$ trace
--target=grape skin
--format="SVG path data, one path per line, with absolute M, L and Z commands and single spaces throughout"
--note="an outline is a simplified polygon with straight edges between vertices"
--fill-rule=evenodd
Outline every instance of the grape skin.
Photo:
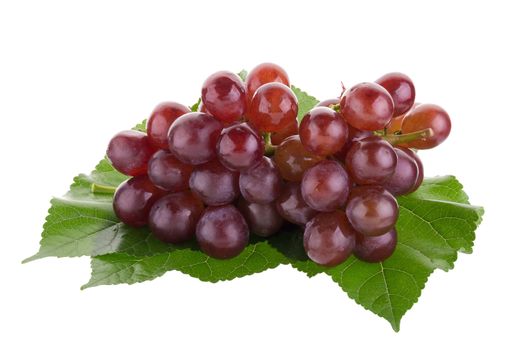
M 148 222 L 149 211 L 151 207 L 165 192 L 155 186 L 149 179 L 147 175 L 141 175 L 129 179 L 120 184 L 115 193 L 113 201 L 113 208 L 116 215 L 122 222 L 130 226 L 137 227 L 145 226 Z
M 244 199 L 241 199 L 238 204 L 239 209 L 248 223 L 251 232 L 262 237 L 267 237 L 277 233 L 282 226 L 284 222 L 283 218 L 279 214 L 274 203 L 268 203 L 262 204 L 249 202 Z
M 413 106 L 416 96 L 414 84 L 408 76 L 402 73 L 395 72 L 386 74 L 379 78 L 376 82 L 387 90 L 392 98 L 394 103 L 394 117 L 400 116 L 408 111 Z
M 388 178 L 383 185 L 393 196 L 401 196 L 413 192 L 416 188 L 416 183 L 418 179 L 418 166 L 414 158 L 413 158 L 405 151 L 398 148 L 394 148 L 397 155 L 397 164 L 394 172 L 391 177 Z
M 202 102 L 209 113 L 219 120 L 225 123 L 231 123 L 237 120 L 245 114 L 247 108 L 246 91 L 244 84 L 237 74 L 226 71 L 219 71 L 207 78 L 203 85 L 201 93 Z
M 446 111 L 437 105 L 429 104 L 421 104 L 416 107 L 409 113 L 404 118 L 401 129 L 403 134 L 415 132 L 429 128 L 433 130 L 433 135 L 427 138 L 417 140 L 409 142 L 403 146 L 419 149 L 428 149 L 433 148 L 440 144 L 449 136 L 451 129 L 451 121 L 449 116 Z
M 147 133 L 149 142 L 151 143 L 153 147 L 163 149 L 169 149 L 168 136 L 168 131 L 173 122 L 179 117 L 192 111 L 188 107 L 176 102 L 165 102 L 156 106 L 156 107 L 147 121 Z
M 341 207 L 344 205 L 348 197 L 349 189 L 350 185 L 347 172 L 338 162 L 331 160 L 324 160 L 311 168 L 305 172 L 301 184 L 301 193 L 304 200 L 310 207 L 318 211 L 329 212 Z
M 168 133 L 169 144 L 171 152 L 181 161 L 188 164 L 196 165 L 205 163 L 216 158 L 216 144 L 223 127 L 222 123 L 210 115 L 199 112 L 192 112 L 179 117 L 171 126 Z
M 347 124 L 340 114 L 327 107 L 315 107 L 305 115 L 300 124 L 299 133 L 301 141 L 305 148 L 312 153 L 322 156 L 328 156 L 340 151 L 345 144 L 348 137 L 348 128 Z
M 194 195 L 188 191 L 170 194 L 165 196 L 155 202 L 152 207 L 149 214 L 149 227 L 155 237 L 165 242 L 175 244 L 190 240 L 194 237 L 196 225 L 199 218 L 204 209 L 203 203 Z
M 248 226 L 244 218 L 237 208 L 232 205 L 224 205 L 226 206 L 210 207 L 206 208 L 197 224 L 196 231 L 196 236 L 199 246 L 203 252 L 212 257 L 218 259 L 227 259 L 235 257 L 241 253 L 248 243 L 249 237 L 249 231 Z
M 355 141 L 352 145 L 346 156 L 345 164 L 353 181 L 357 184 L 362 185 L 376 185 L 384 183 L 394 173 L 397 163 L 397 155 L 390 143 L 376 136 L 369 137 Z
M 302 199 L 300 184 L 296 183 L 287 183 L 284 187 L 280 196 L 276 202 L 276 208 L 280 215 L 286 220 L 292 223 L 303 226 L 315 216 L 318 212 L 307 205 L 303 198 Z
M 397 245 L 397 232 L 395 228 L 379 236 L 367 236 L 356 232 L 356 245 L 354 251 L 354 255 L 359 259 L 366 262 L 375 263 L 384 261 L 392 255 Z
M 383 129 L 389 123 L 393 116 L 394 110 L 394 103 L 390 95 L 387 90 L 378 84 L 374 83 L 362 83 L 356 85 L 350 89 L 346 90 L 341 97 L 340 107 L 341 113 L 350 125 L 358 129 L 372 131 Z
M 349 200 L 346 209 L 347 218 L 354 229 L 362 234 L 369 236 L 377 236 L 385 233 L 394 228 L 399 212 L 398 204 L 396 200 L 390 193 L 380 186 L 360 186 L 352 189 L 350 193 Z
M 195 167 L 190 177 L 190 188 L 195 195 L 199 198 L 207 205 L 217 206 L 231 203 L 236 199 L 239 194 L 239 187 L 238 182 L 240 173 L 227 169 L 216 160 L 211 162 L 204 164 Z
M 251 168 L 261 162 L 264 152 L 264 143 L 261 137 L 252 130 L 246 123 L 241 123 L 225 128 L 222 132 L 217 143 L 217 155 L 220 162 L 226 167 L 232 170 L 242 171 Z
M 176 192 L 188 189 L 189 187 L 189 179 L 193 168 L 191 165 L 180 162 L 174 155 L 167 151 L 163 150 L 159 150 L 153 155 L 148 164 L 148 175 L 151 181 L 158 187 L 164 190 L 169 191 Z
M 293 135 L 284 140 L 275 150 L 274 160 L 281 176 L 286 180 L 296 182 L 301 181 L 304 172 L 322 160 L 323 157 L 315 155 L 307 151 L 302 144 L 298 135 Z
M 296 120 L 298 111 L 298 102 L 296 97 L 292 90 L 286 85 L 279 83 L 269 83 L 260 87 L 253 96 L 248 109 L 247 117 L 250 123 L 254 125 L 256 129 L 262 132 L 276 132 L 286 127 L 291 124 Z
M 155 149 L 151 146 L 145 133 L 133 130 L 126 130 L 118 133 L 111 139 L 106 152 L 108 159 L 114 168 L 125 175 L 132 176 L 142 175 L 147 173 L 148 165 L 148 161 L 155 151 Z
M 239 181 L 240 192 L 246 200 L 253 203 L 266 204 L 274 201 L 279 197 L 281 190 L 282 182 L 275 164 L 269 157 L 263 157 L 262 161 L 254 167 L 240 174 Z
M 339 211 L 317 214 L 312 220 L 307 223 L 304 233 L 303 243 L 306 252 L 310 259 L 320 265 L 329 267 L 338 265 L 344 261 L 351 255 L 355 245 L 355 232 L 347 221 L 345 214 Z
M 249 73 L 246 78 L 246 86 L 248 98 L 251 99 L 255 93 L 257 89 L 263 85 L 268 83 L 275 82 L 281 83 L 289 87 L 290 86 L 289 79 L 288 75 L 283 68 L 273 63 L 262 63 L 252 69 Z

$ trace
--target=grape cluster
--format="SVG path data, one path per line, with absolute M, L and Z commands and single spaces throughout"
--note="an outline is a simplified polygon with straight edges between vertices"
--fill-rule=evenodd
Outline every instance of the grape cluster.
M 123 131 L 112 137 L 107 150 L 108 159 L 117 170 L 131 177 L 117 188 L 113 203 L 115 213 L 125 224 L 136 227 L 148 225 L 152 233 L 163 242 L 175 244 L 195 239 L 202 251 L 214 258 L 225 259 L 238 255 L 248 244 L 250 232 L 263 237 L 275 235 L 285 223 L 299 225 L 304 229 L 304 249 L 311 260 L 323 266 L 335 266 L 353 254 L 362 261 L 377 262 L 387 259 L 394 251 L 397 241 L 396 224 L 399 210 L 396 197 L 416 191 L 423 179 L 423 164 L 413 149 L 429 149 L 446 140 L 451 128 L 450 118 L 444 110 L 436 105 L 415 103 L 415 88 L 410 78 L 400 73 L 390 73 L 373 82 L 359 84 L 344 90 L 340 97 L 320 102 L 298 121 L 298 100 L 291 88 L 287 73 L 278 65 L 265 63 L 253 68 L 244 81 L 235 73 L 220 71 L 210 76 L 203 84 L 200 104 L 196 112 L 176 102 L 162 103 L 156 107 L 147 122 L 147 133 L 136 131 Z

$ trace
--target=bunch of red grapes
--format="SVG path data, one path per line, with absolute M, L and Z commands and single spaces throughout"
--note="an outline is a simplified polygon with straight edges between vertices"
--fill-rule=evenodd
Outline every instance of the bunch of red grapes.
M 304 227 L 304 249 L 311 260 L 323 266 L 334 266 L 344 261 L 352 254 L 363 261 L 378 262 L 387 259 L 393 252 L 397 243 L 396 223 L 399 209 L 395 198 L 415 191 L 423 181 L 423 168 L 420 158 L 412 149 L 428 149 L 436 146 L 445 140 L 451 129 L 450 117 L 442 108 L 431 104 L 415 104 L 415 88 L 409 77 L 400 73 L 390 73 L 371 83 L 362 83 L 344 91 L 340 97 L 321 102 L 307 113 L 298 125 L 298 100 L 291 88 L 287 74 L 279 65 L 264 63 L 254 68 L 243 82 L 238 75 L 225 71 L 216 72 L 204 82 L 198 111 L 194 112 L 182 104 L 169 102 L 158 105 L 147 122 L 147 133 L 136 131 L 123 131 L 112 138 L 106 154 L 116 170 L 132 177 L 119 186 L 114 195 L 114 211 L 124 224 L 136 227 L 148 225 L 152 233 L 163 242 L 175 244 L 195 239 L 202 251 L 214 258 L 225 259 L 239 255 L 248 243 L 250 233 L 264 237 L 278 233 L 285 222 Z

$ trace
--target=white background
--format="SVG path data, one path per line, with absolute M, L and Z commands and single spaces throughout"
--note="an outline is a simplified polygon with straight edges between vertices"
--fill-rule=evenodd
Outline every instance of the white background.
M 62 349 L 113 348 L 142 349 L 168 348 L 331 349 L 353 348 L 434 349 L 489 346 L 508 349 L 523 348 L 524 305 L 523 256 L 525 250 L 522 129 L 525 118 L 524 21 L 519 1 L 470 2 L 340 1 L 269 1 L 232 3 L 228 1 L 144 2 L 0 1 L 0 77 L 1 158 L 0 329 L 1 349 L 44 348 Z M 144 119 L 158 102 L 170 99 L 191 105 L 198 97 L 203 80 L 214 71 L 249 69 L 262 61 L 273 61 L 285 67 L 293 83 L 321 99 L 338 95 L 341 81 L 348 85 L 374 79 L 389 71 L 403 71 L 416 82 L 418 101 L 440 103 L 453 118 L 453 133 L 441 147 L 421 153 L 428 176 L 454 174 L 462 181 L 473 203 L 485 206 L 486 212 L 471 255 L 461 255 L 453 271 L 433 273 L 417 304 L 404 316 L 399 334 L 392 331 L 388 323 L 354 303 L 325 275 L 311 279 L 287 266 L 230 282 L 208 284 L 174 271 L 155 281 L 135 285 L 103 286 L 81 292 L 79 286 L 88 281 L 90 270 L 88 258 L 59 259 L 49 258 L 21 266 L 21 260 L 35 252 L 51 196 L 64 194 L 76 173 L 90 171 L 104 153 L 110 136 Z

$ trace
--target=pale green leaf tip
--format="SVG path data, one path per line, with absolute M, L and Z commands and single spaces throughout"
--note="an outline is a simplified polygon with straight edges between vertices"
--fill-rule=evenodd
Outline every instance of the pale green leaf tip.
M 24 260 L 21 261 L 21 264 L 25 264 L 39 259 L 42 258 L 38 255 L 40 254 L 38 253 L 34 255 L 24 259 Z

